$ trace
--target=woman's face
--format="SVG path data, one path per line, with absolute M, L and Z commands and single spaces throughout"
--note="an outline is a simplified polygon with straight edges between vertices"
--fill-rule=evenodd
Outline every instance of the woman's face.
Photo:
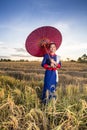
M 53 45 L 50 45 L 50 51 L 51 53 L 55 53 L 56 52 L 56 48 L 55 44 L 51 44 Z

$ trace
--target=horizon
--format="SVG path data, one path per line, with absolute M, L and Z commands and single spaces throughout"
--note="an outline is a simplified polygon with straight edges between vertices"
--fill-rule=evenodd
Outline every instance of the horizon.
M 1 62 L 6 61 L 12 61 L 17 62 L 15 61 L 26 62 L 34 62 L 32 61 L 37 62 L 35 61 L 40 62 L 43 60 L 43 57 L 37 57 L 31 56 L 30 59 L 26 59 L 20 58 L 22 59 L 16 59 L 4 58 L 0 58 L 0 61 L 3 61 Z M 77 60 L 71 59 L 68 57 L 65 59 L 59 59 L 62 61 L 70 61 L 73 62 L 71 61 L 75 62 L 79 60 L 79 58 L 81 58 L 85 55 L 86 55 L 87 58 L 87 56 L 86 54 L 82 54 L 84 55 L 80 56 L 76 59 Z M 87 60 L 87 59 L 86 57 L 86 62 Z M 32 59 L 32 57 L 33 57 L 33 58 Z

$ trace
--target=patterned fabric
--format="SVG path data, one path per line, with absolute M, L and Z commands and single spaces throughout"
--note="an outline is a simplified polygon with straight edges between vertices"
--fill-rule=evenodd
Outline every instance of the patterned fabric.
M 45 74 L 44 81 L 44 85 L 42 95 L 42 100 L 45 101 L 46 101 L 46 98 L 50 99 L 51 98 L 55 97 L 56 86 L 58 82 L 58 73 L 57 69 L 61 67 L 61 61 L 60 63 L 59 59 L 57 55 L 50 55 L 50 57 L 49 59 L 49 55 L 47 54 L 46 53 L 43 59 L 42 64 L 41 63 L 42 67 L 44 67 L 46 69 Z M 49 67 L 51 63 L 50 60 L 50 59 L 51 58 L 52 59 L 58 63 L 57 67 L 53 68 L 54 67 Z M 45 94 L 48 93 L 48 95 Z

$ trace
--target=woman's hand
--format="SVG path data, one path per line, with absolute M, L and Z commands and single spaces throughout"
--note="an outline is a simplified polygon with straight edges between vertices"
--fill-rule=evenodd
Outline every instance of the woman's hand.
M 51 67 L 53 67 L 53 68 L 57 66 L 57 61 L 56 63 L 53 59 L 49 60 L 51 61 Z

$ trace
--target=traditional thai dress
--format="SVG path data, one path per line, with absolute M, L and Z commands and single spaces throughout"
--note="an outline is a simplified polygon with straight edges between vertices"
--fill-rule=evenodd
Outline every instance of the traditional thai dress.
M 58 73 L 57 69 L 61 67 L 61 63 L 58 56 L 56 54 L 52 55 L 45 54 L 41 65 L 43 66 L 41 67 L 44 67 L 46 69 L 45 74 L 44 81 L 44 85 L 42 95 L 42 101 L 46 102 L 46 93 L 48 90 L 49 94 L 49 98 L 48 96 L 49 99 L 53 97 L 55 97 L 54 92 L 56 91 L 56 87 L 58 82 Z M 49 67 L 51 63 L 50 60 L 50 58 L 57 62 L 58 63 L 56 67 L 55 68 L 51 67 Z

